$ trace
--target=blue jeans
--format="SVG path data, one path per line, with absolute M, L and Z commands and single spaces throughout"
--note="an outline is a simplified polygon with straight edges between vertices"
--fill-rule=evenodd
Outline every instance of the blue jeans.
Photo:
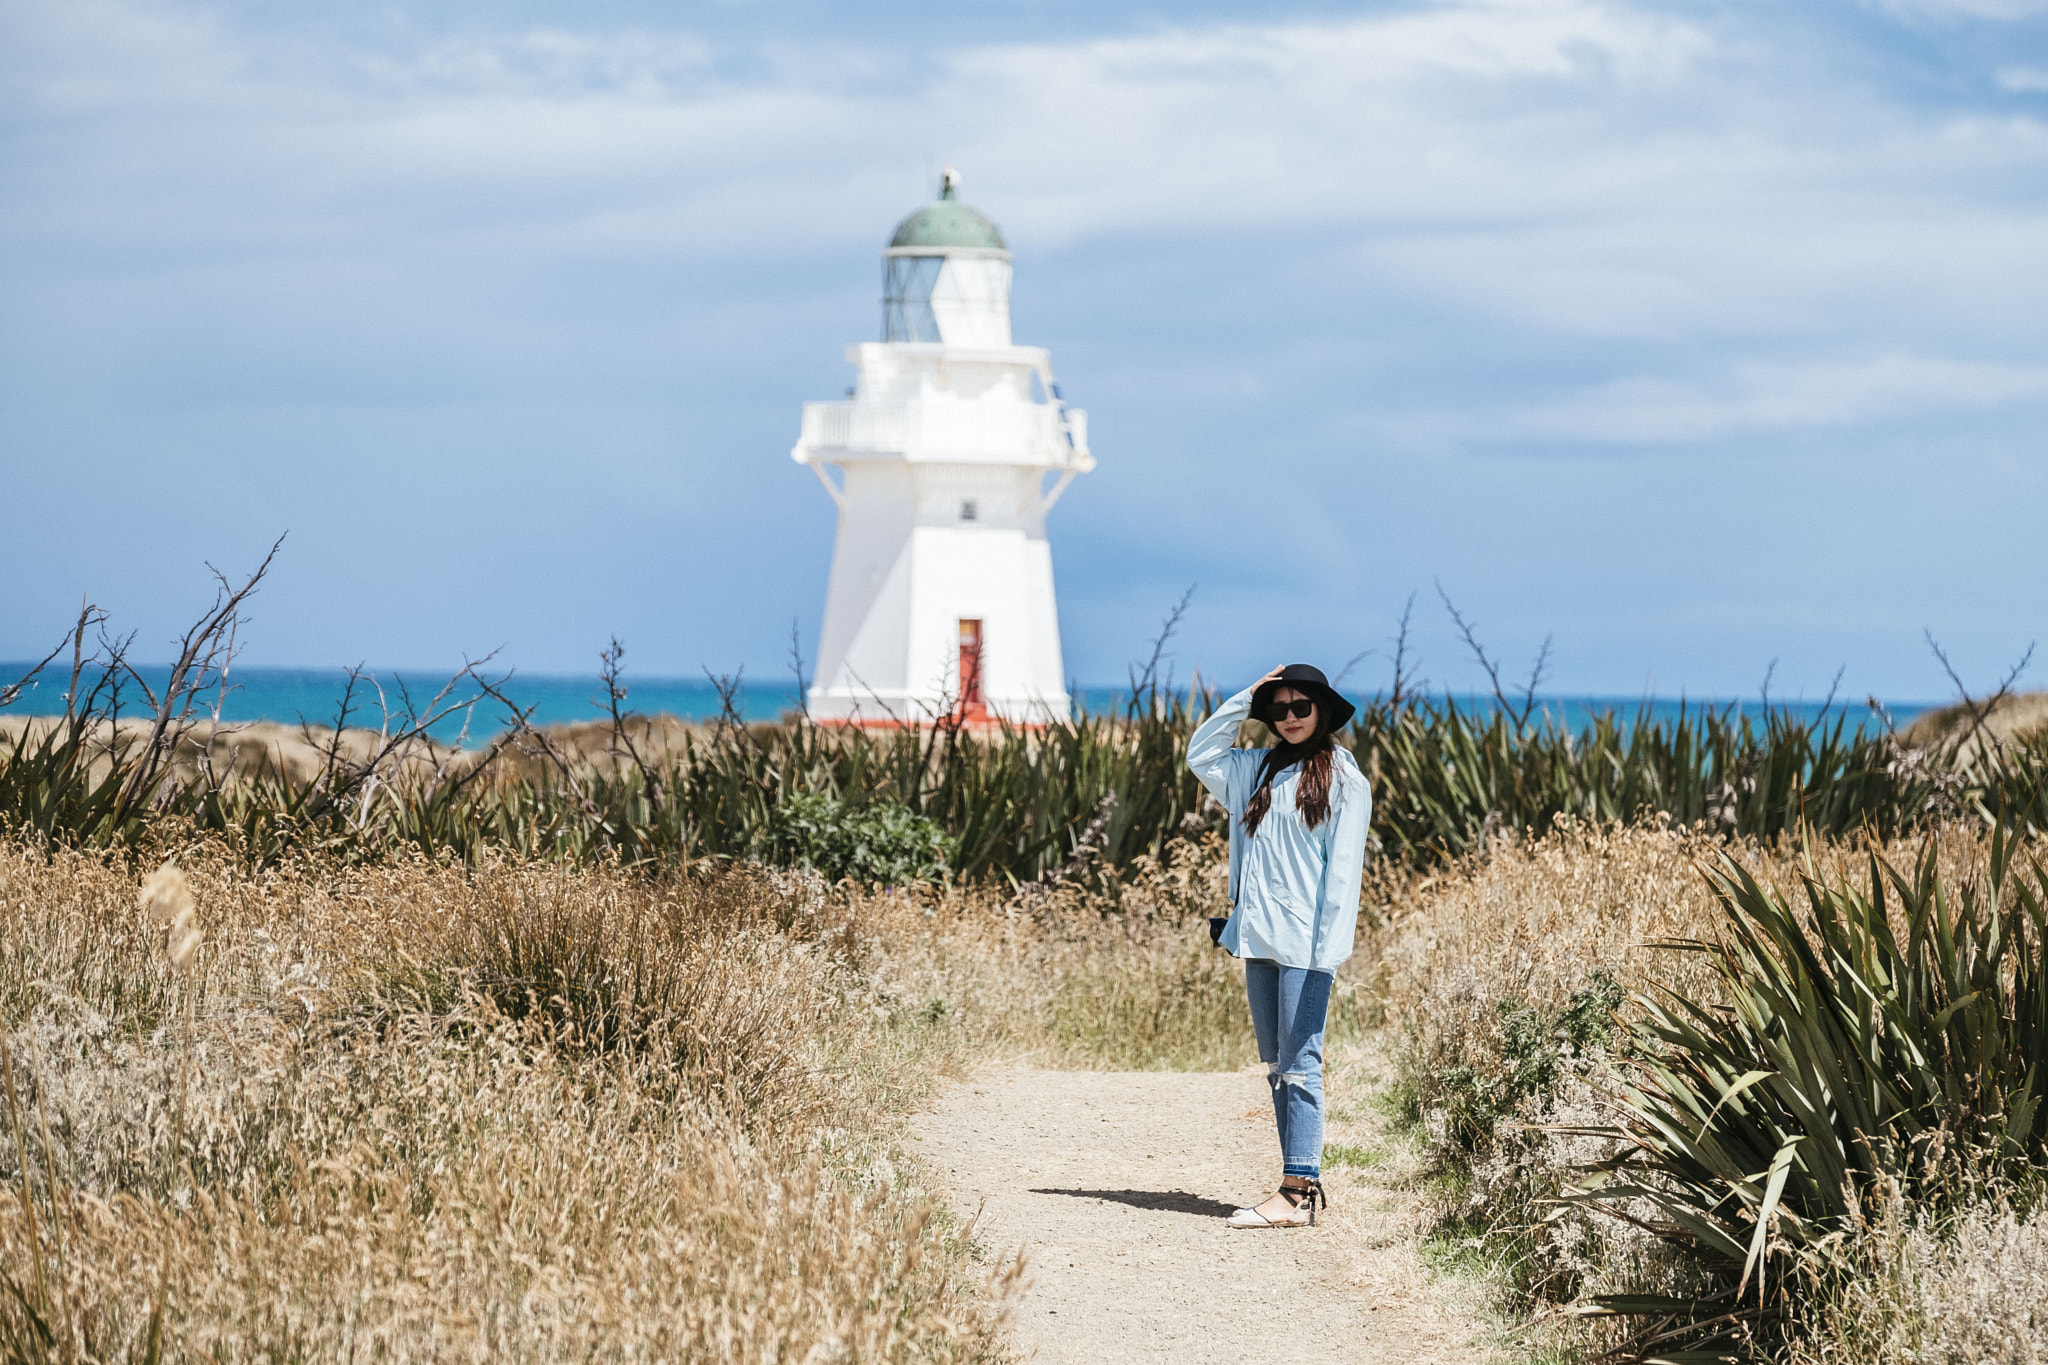
M 1247 959 L 1244 964 L 1247 993 L 1261 1060 L 1266 1062 L 1285 1174 L 1319 1179 L 1324 1129 L 1322 1069 L 1322 1046 L 1333 973 L 1281 965 L 1268 959 Z

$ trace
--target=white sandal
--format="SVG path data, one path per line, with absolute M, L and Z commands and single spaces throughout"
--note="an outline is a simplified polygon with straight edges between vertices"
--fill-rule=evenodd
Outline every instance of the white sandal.
M 1278 1228 L 1314 1226 L 1316 1222 L 1316 1208 L 1319 1200 L 1324 1208 L 1328 1207 L 1327 1199 L 1319 1180 L 1310 1180 L 1306 1186 L 1298 1187 L 1281 1186 L 1280 1194 L 1284 1197 L 1300 1194 L 1300 1199 L 1289 1199 L 1294 1216 L 1274 1219 L 1260 1213 L 1256 1207 L 1239 1208 L 1227 1220 L 1227 1227 L 1242 1229 Z

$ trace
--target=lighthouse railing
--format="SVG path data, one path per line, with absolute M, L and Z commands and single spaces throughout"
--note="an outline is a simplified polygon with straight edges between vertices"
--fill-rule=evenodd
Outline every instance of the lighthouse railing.
M 805 403 L 800 445 L 812 451 L 840 450 L 921 457 L 948 457 L 1063 464 L 1075 448 L 1085 450 L 1085 417 L 1076 410 L 1061 411 L 1048 404 L 987 405 L 970 403 L 912 403 L 896 409 L 857 400 Z

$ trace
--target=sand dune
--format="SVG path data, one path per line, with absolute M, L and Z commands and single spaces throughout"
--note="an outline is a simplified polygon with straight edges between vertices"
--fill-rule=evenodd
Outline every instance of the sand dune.
M 1974 757 L 1984 741 L 1972 732 L 1975 721 L 1971 710 L 1960 703 L 1922 714 L 1901 732 L 1901 738 L 1909 747 L 1928 748 L 1940 743 L 1962 741 L 1961 755 L 1966 761 Z M 1991 708 L 1982 729 L 2001 743 L 2029 739 L 2048 731 L 2048 692 L 2012 694 Z
M 311 780 L 327 765 L 335 731 L 269 722 L 222 722 L 217 728 L 210 719 L 196 722 L 181 739 L 173 764 L 180 775 L 191 779 L 207 769 L 242 779 L 278 772 L 297 782 Z M 540 728 L 557 750 L 579 767 L 602 769 L 631 762 L 622 751 L 614 755 L 610 722 L 591 722 Z M 701 741 L 710 728 L 665 714 L 628 718 L 625 729 L 644 758 L 657 764 L 678 756 L 691 736 Z M 426 776 L 439 769 L 461 773 L 492 752 L 489 745 L 462 750 L 421 738 L 410 740 L 389 756 L 398 771 Z M 152 722 L 142 718 L 126 718 L 114 725 L 101 720 L 90 727 L 89 742 L 101 756 L 95 773 L 104 773 L 108 749 L 132 750 L 146 741 Z M 32 745 L 65 723 L 62 717 L 0 716 L 0 755 L 11 753 L 24 733 Z M 341 731 L 336 751 L 341 764 L 356 766 L 366 762 L 388 742 L 377 730 L 354 727 Z M 509 744 L 496 760 L 507 775 L 533 775 L 551 764 L 543 755 Z

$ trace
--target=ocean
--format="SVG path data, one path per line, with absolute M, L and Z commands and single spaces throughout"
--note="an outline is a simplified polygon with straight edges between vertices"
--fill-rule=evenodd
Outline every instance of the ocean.
M 332 725 L 347 682 L 342 669 L 233 668 L 221 710 L 222 720 Z M 532 723 L 549 725 L 596 720 L 603 716 L 604 689 L 597 677 L 517 673 L 501 689 L 522 708 L 533 707 Z M 721 709 L 717 689 L 708 678 L 629 678 L 626 709 L 703 720 L 715 718 Z M 735 701 L 742 718 L 751 721 L 773 720 L 799 706 L 795 679 L 754 680 L 743 677 Z M 470 741 L 480 743 L 507 726 L 503 705 L 487 698 L 465 714 L 457 713 L 437 724 L 430 733 L 445 743 L 461 738 L 466 724 Z M 448 680 L 448 671 L 378 670 L 373 674 L 396 712 L 403 687 L 422 708 Z M 32 715 L 63 714 L 68 662 L 61 673 L 55 664 L 8 711 Z M 376 727 L 381 715 L 376 688 L 359 685 L 349 723 Z M 137 668 L 153 689 L 160 691 L 169 674 L 168 664 Z M 147 705 L 140 690 L 131 686 L 122 703 L 122 714 L 136 714 Z M 0 662 L 0 686 L 13 682 L 33 664 Z
M 235 668 L 221 711 L 224 720 L 332 724 L 346 680 L 342 669 Z M 603 716 L 603 685 L 592 675 L 515 674 L 503 690 L 522 707 L 534 707 L 532 721 L 544 725 L 596 720 Z M 1656 719 L 1674 719 L 1680 711 L 1733 706 L 1740 714 L 1761 718 L 1766 709 L 1761 699 L 1670 699 L 1612 696 L 1539 696 L 1538 707 L 1576 730 L 1608 710 L 1629 718 L 1645 706 Z M 721 709 L 717 690 L 707 677 L 627 677 L 627 709 L 647 713 L 668 713 L 694 720 L 714 719 Z M 794 678 L 742 678 L 735 700 L 738 713 L 748 721 L 771 721 L 801 706 Z M 431 733 L 442 742 L 481 743 L 505 727 L 503 707 L 487 699 L 468 713 L 447 717 Z M 26 715 L 62 714 L 66 673 L 55 664 L 6 711 Z M 392 669 L 375 674 L 395 707 L 402 686 L 423 704 L 446 680 L 448 674 Z M 1077 709 L 1095 712 L 1120 706 L 1129 692 L 1121 686 L 1083 686 L 1075 691 Z M 1838 700 L 1830 715 L 1846 716 L 1850 728 L 1883 728 L 1862 698 Z M 1769 709 L 1807 720 L 1819 717 L 1824 709 L 1818 700 L 1772 700 Z M 351 724 L 377 725 L 379 716 L 374 689 L 360 689 Z M 1893 723 L 1900 726 L 1937 703 L 1896 701 L 1884 703 Z M 0 663 L 0 686 L 15 681 L 33 662 Z M 168 674 L 168 665 L 142 666 L 138 671 L 159 691 Z M 132 684 L 123 701 L 123 714 L 139 714 L 146 703 Z M 1490 697 L 1459 694 L 1458 705 L 1483 711 L 1495 705 Z

